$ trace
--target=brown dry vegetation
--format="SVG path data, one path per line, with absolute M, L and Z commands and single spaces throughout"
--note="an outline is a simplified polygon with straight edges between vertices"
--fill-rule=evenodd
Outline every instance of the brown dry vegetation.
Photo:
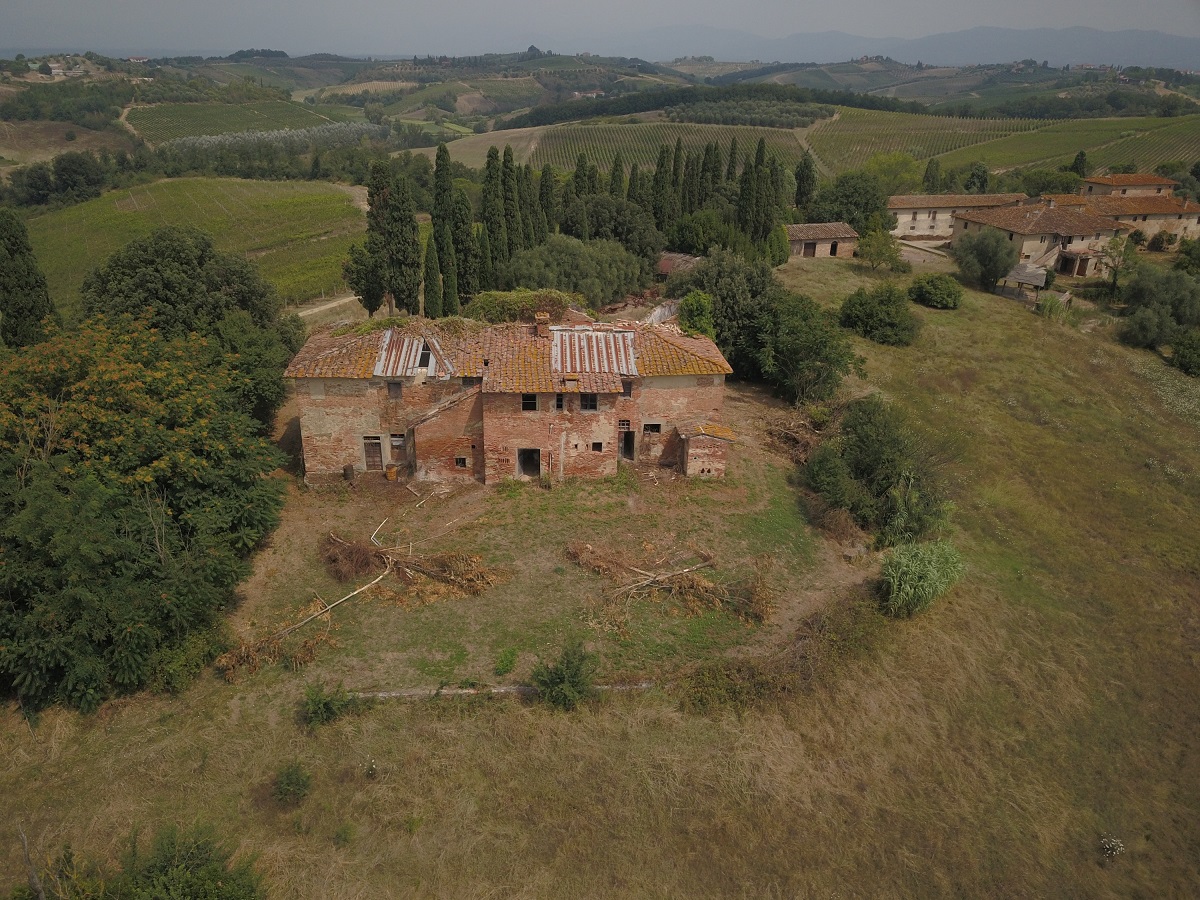
M 70 151 L 132 149 L 133 141 L 128 134 L 117 129 L 95 131 L 66 122 L 35 121 L 31 122 L 0 122 L 0 156 L 22 165 L 50 160 L 55 156 Z M 67 141 L 67 132 L 74 132 L 77 138 L 73 141 Z
M 969 567 L 964 581 L 925 615 L 867 634 L 837 620 L 802 626 L 823 601 L 854 596 L 863 575 L 800 522 L 781 458 L 766 450 L 771 403 L 749 388 L 733 389 L 729 409 L 744 437 L 726 484 L 617 479 L 600 484 L 459 489 L 421 502 L 402 488 L 292 492 L 284 523 L 258 558 L 234 627 L 244 637 L 293 620 L 318 592 L 329 601 L 345 594 L 316 559 L 319 536 L 330 530 L 365 541 L 385 514 L 390 543 L 440 534 L 425 552 L 470 549 L 514 576 L 478 597 L 453 596 L 410 610 L 384 596 L 339 606 L 331 640 L 301 673 L 273 665 L 234 687 L 204 676 L 181 697 L 140 696 L 107 705 L 94 717 L 50 709 L 29 728 L 12 708 L 0 720 L 0 820 L 20 821 L 42 851 L 70 842 L 77 852 L 114 856 L 131 826 L 202 820 L 218 825 L 241 854 L 255 854 L 274 896 L 755 897 L 1188 897 L 1200 879 L 1200 757 L 1197 753 L 1200 560 L 1193 524 L 1200 515 L 1200 384 L 1112 341 L 1104 326 L 1087 333 L 1042 321 L 1012 301 L 969 292 L 960 311 L 917 310 L 926 327 L 912 349 L 861 344 L 871 383 L 905 408 L 950 452 L 957 542 Z M 667 680 L 693 660 L 754 659 L 821 632 L 844 664 L 820 668 L 804 689 L 750 708 L 685 714 L 670 687 L 609 697 L 568 716 L 508 699 L 390 703 L 310 732 L 294 716 L 306 679 L 371 691 L 474 679 L 491 682 L 495 652 L 511 645 L 522 652 L 513 681 L 576 634 L 601 653 L 605 680 L 644 674 Z M 610 548 L 699 548 L 725 573 L 770 548 L 780 611 L 762 628 L 641 607 L 628 642 L 587 626 L 588 601 L 613 583 L 564 557 L 569 540 Z M 297 758 L 315 773 L 314 790 L 298 811 L 283 813 L 263 798 L 275 769 Z M 835 260 L 821 273 L 790 263 L 783 276 L 814 295 L 838 299 L 868 275 Z M 6 831 L 0 888 L 20 883 L 20 844 Z M 1129 852 L 1106 863 L 1098 848 L 1103 831 L 1121 837 Z M 333 842 L 341 825 L 354 827 L 348 846 Z

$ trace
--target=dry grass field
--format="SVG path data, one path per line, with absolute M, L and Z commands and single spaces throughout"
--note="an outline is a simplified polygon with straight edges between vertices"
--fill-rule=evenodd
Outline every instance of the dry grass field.
M 741 435 L 728 481 L 711 485 L 621 476 L 598 484 L 463 489 L 421 500 L 398 486 L 318 491 L 292 486 L 284 523 L 259 555 L 233 622 L 239 635 L 257 634 L 349 589 L 331 582 L 314 557 L 324 531 L 365 539 L 387 515 L 382 535 L 433 550 L 467 549 L 506 574 L 501 584 L 476 597 L 435 596 L 422 606 L 387 592 L 339 606 L 330 640 L 303 670 L 272 665 L 232 685 L 206 674 L 179 697 L 138 696 L 108 704 L 92 717 L 52 708 L 27 724 L 12 706 L 0 713 L 0 822 L 22 822 L 39 854 L 70 844 L 77 854 L 115 858 L 131 828 L 200 821 L 217 825 L 240 855 L 253 855 L 274 898 L 443 897 L 1187 897 L 1200 881 L 1200 758 L 1195 737 L 1200 721 L 1200 552 L 1192 525 L 1200 516 L 1200 386 L 1149 355 L 1117 346 L 1099 316 L 1075 328 L 1045 322 L 1016 301 L 969 292 L 960 311 L 918 311 L 926 326 L 913 348 L 884 348 L 859 341 L 868 374 L 847 392 L 878 389 L 909 412 L 948 457 L 955 535 L 968 567 L 964 581 L 925 614 L 863 638 L 829 627 L 826 640 L 846 639 L 845 661 L 791 694 L 745 709 L 683 712 L 674 677 L 695 660 L 762 657 L 789 647 L 798 622 L 870 577 L 807 526 L 786 466 L 761 431 L 779 405 L 752 387 L 733 387 L 728 410 Z M 762 627 L 748 626 L 723 611 L 692 616 L 658 603 L 632 609 L 626 636 L 596 628 L 595 601 L 610 584 L 566 559 L 562 547 L 572 539 L 644 559 L 705 550 L 728 578 L 770 553 L 778 613 Z M 601 655 L 603 680 L 654 679 L 651 691 L 609 695 L 570 715 L 509 699 L 390 701 L 314 730 L 296 722 L 305 683 L 343 681 L 350 690 L 516 681 L 575 634 Z M 793 260 L 780 273 L 789 284 L 829 303 L 873 277 L 842 261 Z M 314 790 L 296 810 L 280 810 L 269 797 L 274 771 L 297 760 L 314 774 Z M 14 828 L 0 842 L 0 891 L 24 881 Z M 1098 843 L 1106 832 L 1122 840 L 1128 852 L 1106 861 Z M 518 668 L 498 678 L 495 654 L 516 647 Z

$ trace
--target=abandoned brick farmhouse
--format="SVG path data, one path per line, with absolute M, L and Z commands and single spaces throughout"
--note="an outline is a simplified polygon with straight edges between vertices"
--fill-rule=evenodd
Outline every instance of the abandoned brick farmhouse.
M 288 367 L 298 405 L 306 477 L 340 475 L 350 466 L 356 472 L 389 470 L 420 479 L 498 482 L 506 478 L 592 477 L 616 474 L 619 460 L 675 467 L 688 476 L 723 476 L 727 449 L 735 436 L 721 421 L 725 378 L 732 370 L 714 343 L 706 337 L 687 336 L 671 325 L 599 324 L 569 312 L 574 324 L 551 324 L 545 312 L 532 324 L 487 325 L 459 319 L 436 322 L 414 317 L 395 327 L 338 336 L 328 330 L 313 335 Z

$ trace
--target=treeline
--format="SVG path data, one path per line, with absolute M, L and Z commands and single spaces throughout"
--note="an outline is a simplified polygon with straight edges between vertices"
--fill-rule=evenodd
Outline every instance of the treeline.
M 41 162 L 12 170 L 7 186 L 0 186 L 0 203 L 15 206 L 63 206 L 86 201 L 109 189 L 122 188 L 155 178 L 206 175 L 272 180 L 332 180 L 364 185 L 373 162 L 385 159 L 394 151 L 431 145 L 430 136 L 414 125 L 394 129 L 362 123 L 339 123 L 308 129 L 259 133 L 253 132 L 183 139 L 164 143 L 153 150 L 142 144 L 131 150 L 71 151 L 55 157 L 51 162 Z M 418 169 L 424 166 L 422 208 L 428 208 L 429 161 L 404 153 L 400 164 Z M 469 170 L 459 167 L 460 176 L 469 176 Z
M 277 523 L 284 485 L 270 475 L 283 461 L 265 436 L 286 394 L 282 371 L 304 339 L 299 317 L 284 315 L 276 292 L 243 257 L 216 251 L 209 237 L 193 229 L 163 228 L 122 248 L 86 278 L 81 291 L 86 320 L 72 328 L 58 326 L 22 220 L 10 210 L 0 210 L 0 342 L 0 668 L 0 692 L 31 710 L 59 702 L 91 711 L 110 697 L 147 687 L 177 691 L 228 645 L 223 613 L 235 602 L 235 588 L 248 572 L 247 556 Z
M 1072 96 L 1036 96 L 1007 101 L 993 106 L 957 107 L 953 114 L 986 118 L 1000 116 L 1016 118 L 1058 119 L 1145 116 L 1172 117 L 1200 112 L 1200 104 L 1178 94 L 1156 95 L 1142 91 L 1118 88 L 1103 94 Z M 948 110 L 940 107 L 930 112 L 944 115 Z
M 96 81 L 69 80 L 56 83 L 32 85 L 0 103 L 0 121 L 67 121 L 95 131 L 104 128 L 119 119 L 122 107 L 132 102 L 149 104 L 162 103 L 212 102 L 241 103 L 263 100 L 288 100 L 287 92 L 277 88 L 264 87 L 251 80 L 239 80 L 223 85 L 202 76 L 187 78 L 155 70 L 155 78 L 139 82 L 123 79 Z
M 704 101 L 679 107 L 667 107 L 664 111 L 669 121 L 705 124 L 738 125 L 783 128 L 801 128 L 810 126 L 815 120 L 832 117 L 836 111 L 832 106 L 787 101 L 755 100 L 737 101 L 728 100 L 724 101 Z
M 928 114 L 929 110 L 920 103 L 885 97 L 833 90 L 823 90 L 776 84 L 739 84 L 726 87 L 695 86 L 644 91 L 608 98 L 569 101 L 535 108 L 524 114 L 496 124 L 497 130 L 556 124 L 583 118 L 630 115 L 668 107 L 682 107 L 698 103 L 729 101 L 744 102 L 758 100 L 812 104 L 832 104 L 865 109 Z

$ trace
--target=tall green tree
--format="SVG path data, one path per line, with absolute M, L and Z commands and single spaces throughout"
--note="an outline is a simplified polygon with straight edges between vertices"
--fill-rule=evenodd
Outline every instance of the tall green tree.
M 673 225 L 675 220 L 673 199 L 674 195 L 671 179 L 671 151 L 665 144 L 660 147 L 658 159 L 653 177 L 651 194 L 652 210 L 657 228 L 665 234 Z
M 439 256 L 445 256 L 446 246 L 440 243 L 444 236 L 450 234 L 449 227 L 453 218 L 453 180 L 451 172 L 451 161 L 447 146 L 444 142 L 438 145 L 435 159 L 433 193 L 431 215 L 433 234 L 437 237 Z
M 127 244 L 86 277 L 82 287 L 82 305 L 86 316 L 141 317 L 148 313 L 150 326 L 170 338 L 185 338 L 194 334 L 207 340 L 196 348 L 197 359 L 206 359 L 211 367 L 227 367 L 243 409 L 266 428 L 287 395 L 282 375 L 288 360 L 302 341 L 303 329 L 296 316 L 281 317 L 282 304 L 273 288 L 243 256 L 217 251 L 210 236 L 197 229 L 169 225 Z
M 0 343 L 14 348 L 37 342 L 44 336 L 42 320 L 57 317 L 49 297 L 45 278 L 36 260 L 23 220 L 10 209 L 0 208 Z
M 497 287 L 496 268 L 492 252 L 488 229 L 484 227 L 480 232 L 479 253 L 479 281 L 478 285 L 479 291 L 493 290 Z
M 738 152 L 737 138 L 735 136 L 731 138 L 728 160 L 724 179 L 727 183 L 735 180 L 737 176 Z
M 518 178 L 511 145 L 506 145 L 503 152 L 503 160 L 501 170 L 501 179 L 504 210 L 504 220 L 507 242 L 506 259 L 525 247 L 524 232 L 521 220 L 521 214 Z
M 423 294 L 421 311 L 426 318 L 434 319 L 442 317 L 442 295 L 441 272 L 437 246 L 438 242 L 432 232 L 426 245 L 424 257 L 423 288 Z
M 649 210 L 649 204 L 646 197 L 641 174 L 638 164 L 636 162 L 631 165 L 629 175 L 626 197 L 629 201 Z
M 815 161 L 810 152 L 806 149 L 797 166 L 795 172 L 796 189 L 794 198 L 795 206 L 803 211 L 813 198 L 816 192 L 818 176 Z
M 418 312 L 422 257 L 414 207 L 407 179 L 394 173 L 386 162 L 380 161 L 372 165 L 368 190 L 367 238 L 364 244 L 353 250 L 343 268 L 346 279 L 370 314 L 380 307 L 381 299 L 390 299 L 390 305 L 399 305 L 411 313 Z
M 956 239 L 951 248 L 951 254 L 958 265 L 964 280 L 990 292 L 994 291 L 997 282 L 1015 266 L 1019 259 L 1019 252 L 1014 244 L 999 230 L 985 227 L 982 231 L 965 233 Z
M 624 159 L 619 149 L 615 152 L 610 169 L 608 191 L 611 196 L 624 199 L 625 195 L 626 189 Z
M 1079 150 L 1070 166 L 1069 165 L 1068 170 L 1076 174 L 1081 178 L 1087 177 L 1089 169 L 1086 152 L 1083 150 Z
M 498 149 L 494 146 L 488 148 L 483 177 L 482 194 L 482 214 L 481 219 L 488 238 L 488 243 L 491 251 L 488 264 L 494 270 L 495 265 L 507 259 L 508 249 L 508 239 L 506 233 L 505 208 L 500 157 Z
M 454 212 L 452 224 L 452 247 L 458 297 L 470 297 L 479 290 L 479 251 L 473 221 L 473 212 L 470 200 L 465 191 L 459 187 L 454 194 Z M 451 263 L 443 260 L 443 270 Z M 449 273 L 444 271 L 444 277 Z
M 534 187 L 532 166 L 528 163 L 518 168 L 518 193 L 524 246 L 533 246 L 540 242 L 537 238 L 539 231 L 536 220 L 538 209 L 537 197 Z
M 941 181 L 940 162 L 935 156 L 928 161 L 922 180 L 922 186 L 925 193 L 930 194 L 936 194 L 941 192 Z
M 986 165 L 980 161 L 972 164 L 964 182 L 964 188 L 967 193 L 980 194 L 987 193 L 990 182 L 990 173 Z
M 553 167 L 548 163 L 543 166 L 540 174 L 538 188 L 538 202 L 541 215 L 544 219 L 547 229 L 547 236 L 555 230 L 559 217 L 557 198 L 556 181 Z
M 862 235 L 878 226 L 890 230 L 895 224 L 895 218 L 887 210 L 887 197 L 876 178 L 864 172 L 849 172 L 838 176 L 833 183 L 820 188 L 808 207 L 806 216 L 809 222 L 846 222 Z
M 443 272 L 442 279 L 442 313 L 446 316 L 455 316 L 459 315 L 461 307 L 459 292 L 455 251 L 454 243 L 450 235 L 446 235 L 442 241 L 447 248 L 447 256 L 442 265 Z

